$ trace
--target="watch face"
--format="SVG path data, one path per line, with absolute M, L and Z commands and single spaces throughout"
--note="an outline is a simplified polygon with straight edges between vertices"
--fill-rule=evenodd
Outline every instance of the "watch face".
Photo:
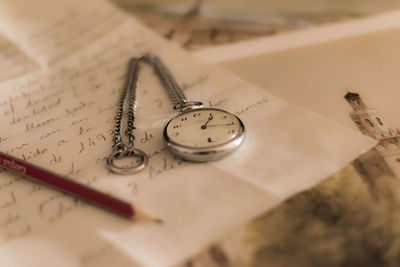
M 218 155 L 226 154 L 236 149 L 242 143 L 244 134 L 244 127 L 239 118 L 232 114 L 223 110 L 210 108 L 198 108 L 182 113 L 170 120 L 166 126 L 164 132 L 165 141 L 174 154 L 185 153 L 182 157 L 191 160 L 197 160 L 190 157 L 190 154 L 197 154 L 198 161 L 209 160 L 213 157 L 218 157 Z M 186 148 L 186 150 L 180 150 L 180 148 Z

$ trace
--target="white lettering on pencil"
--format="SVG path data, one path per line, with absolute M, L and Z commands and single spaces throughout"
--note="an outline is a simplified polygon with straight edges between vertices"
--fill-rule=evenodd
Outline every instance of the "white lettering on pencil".
M 25 167 L 18 164 L 13 160 L 9 160 L 3 159 L 3 166 L 20 173 L 22 174 L 26 174 L 26 169 Z

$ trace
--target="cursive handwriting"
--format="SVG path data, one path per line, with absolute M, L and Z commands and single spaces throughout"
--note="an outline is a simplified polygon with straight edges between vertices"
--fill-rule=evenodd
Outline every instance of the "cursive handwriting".
M 154 179 L 155 177 L 168 171 L 170 171 L 183 164 L 183 160 L 175 158 L 168 159 L 165 157 L 163 157 L 161 165 L 153 165 L 149 166 L 149 177 L 150 179 Z
M 268 99 L 264 98 L 260 98 L 262 99 L 256 101 L 256 102 L 249 105 L 235 112 L 234 114 L 238 116 L 249 111 L 257 108 L 257 107 L 265 104 L 268 103 Z

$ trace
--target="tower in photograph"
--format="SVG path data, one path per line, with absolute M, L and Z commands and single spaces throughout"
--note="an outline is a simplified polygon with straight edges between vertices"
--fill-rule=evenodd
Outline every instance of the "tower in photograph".
M 344 97 L 354 110 L 349 114 L 351 118 L 363 134 L 378 140 L 378 144 L 370 151 L 361 156 L 355 161 L 355 165 L 359 172 L 365 176 L 371 178 L 383 175 L 392 175 L 400 178 L 400 130 L 391 128 L 380 115 L 376 110 L 368 107 L 357 93 L 349 92 Z

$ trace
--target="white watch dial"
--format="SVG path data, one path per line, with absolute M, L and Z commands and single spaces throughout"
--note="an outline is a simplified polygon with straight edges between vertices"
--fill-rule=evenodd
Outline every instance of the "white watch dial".
M 166 133 L 170 141 L 182 146 L 198 148 L 206 148 L 226 144 L 234 139 L 243 132 L 242 124 L 236 116 L 228 112 L 221 110 L 209 108 L 203 108 L 199 109 L 194 109 L 179 115 L 171 120 L 166 127 Z

